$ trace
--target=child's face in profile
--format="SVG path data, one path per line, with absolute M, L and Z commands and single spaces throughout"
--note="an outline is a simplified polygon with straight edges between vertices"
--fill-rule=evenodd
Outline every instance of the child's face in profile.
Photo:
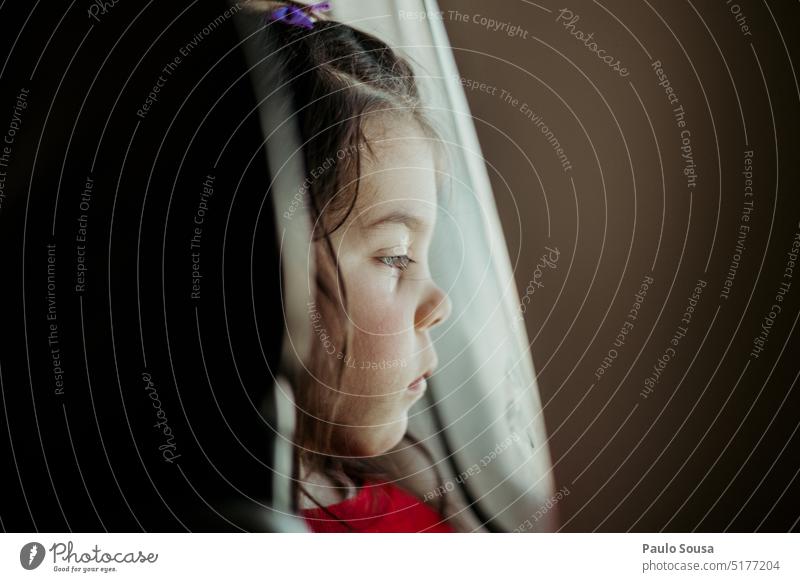
M 409 407 L 423 395 L 427 385 L 425 379 L 437 367 L 437 357 L 431 342 L 430 329 L 447 318 L 451 310 L 449 299 L 431 278 L 428 255 L 437 215 L 437 180 L 435 147 L 432 141 L 410 123 L 374 124 L 367 122 L 365 129 L 375 155 L 362 154 L 361 183 L 357 203 L 346 223 L 330 237 L 346 290 L 346 310 L 352 340 L 345 360 L 338 411 L 333 419 L 350 455 L 375 455 L 385 452 L 397 444 L 406 431 Z

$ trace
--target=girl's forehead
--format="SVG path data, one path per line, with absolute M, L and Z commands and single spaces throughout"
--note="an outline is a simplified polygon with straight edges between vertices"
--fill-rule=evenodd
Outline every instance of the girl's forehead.
M 373 154 L 368 156 L 362 163 L 358 205 L 363 213 L 375 206 L 387 206 L 391 204 L 417 206 L 421 204 L 428 207 L 425 211 L 429 212 L 435 210 L 437 195 L 437 170 L 431 144 L 421 141 L 399 140 L 379 142 L 373 149 Z
M 435 221 L 438 189 L 436 145 L 430 136 L 426 135 L 416 123 L 406 120 L 383 117 L 372 117 L 364 126 L 364 134 L 370 147 L 365 150 L 361 160 L 359 190 L 354 216 L 359 226 L 371 229 L 403 224 L 413 231 L 421 232 L 432 227 Z
M 437 184 L 435 171 L 429 163 L 429 168 L 422 165 L 396 165 L 365 174 L 362 178 L 362 185 L 357 202 L 355 215 L 360 226 L 369 229 L 376 229 L 396 225 L 405 225 L 410 231 L 423 232 L 433 227 L 437 211 Z

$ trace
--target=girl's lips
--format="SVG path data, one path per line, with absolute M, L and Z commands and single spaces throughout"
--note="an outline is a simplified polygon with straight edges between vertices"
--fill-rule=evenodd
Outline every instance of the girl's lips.
M 427 375 L 423 375 L 416 379 L 408 386 L 407 390 L 414 392 L 420 392 L 425 390 L 427 386 Z

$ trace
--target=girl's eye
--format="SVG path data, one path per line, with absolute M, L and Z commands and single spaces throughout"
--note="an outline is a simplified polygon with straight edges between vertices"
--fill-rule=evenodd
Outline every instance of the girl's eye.
M 411 263 L 416 262 L 412 260 L 406 255 L 397 255 L 395 256 L 389 256 L 379 257 L 379 260 L 388 266 L 395 269 L 399 269 L 403 271 L 407 269 Z

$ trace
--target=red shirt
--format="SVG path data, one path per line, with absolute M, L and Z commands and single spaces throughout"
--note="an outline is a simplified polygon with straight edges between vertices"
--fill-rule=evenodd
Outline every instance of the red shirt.
M 327 510 L 349 525 L 353 531 L 363 533 L 396 533 L 421 532 L 450 533 L 454 531 L 452 527 L 444 522 L 440 515 L 413 495 L 389 482 L 368 482 L 352 497 L 335 504 L 327 506 Z M 314 532 L 347 532 L 351 530 L 320 508 L 314 508 L 301 511 L 310 530 Z

